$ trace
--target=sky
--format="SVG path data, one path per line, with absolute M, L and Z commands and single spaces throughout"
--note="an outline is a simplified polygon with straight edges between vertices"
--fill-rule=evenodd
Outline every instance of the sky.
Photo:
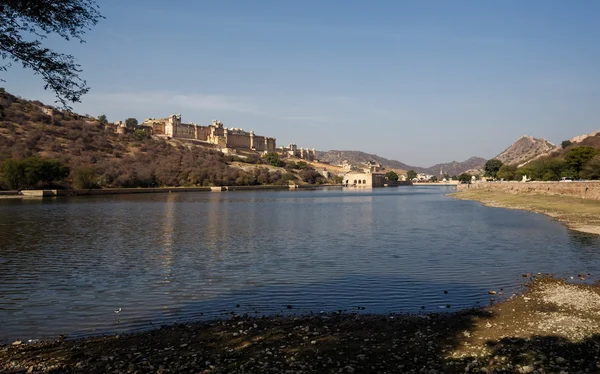
M 91 91 L 72 107 L 78 113 L 94 115 L 106 114 L 109 120 L 160 118 L 180 112 L 183 121 L 206 125 L 216 118 L 227 127 L 236 127 L 277 138 L 277 146 L 291 144 L 321 150 L 360 150 L 421 167 L 476 156 L 492 158 L 524 134 L 557 142 L 600 129 L 600 2 L 593 0 L 565 1 L 543 0 L 470 1 L 396 0 L 209 1 L 179 0 L 96 0 L 105 18 L 85 34 L 85 44 L 50 37 L 45 41 L 51 49 L 76 56 Z M 14 63 L 0 82 L 10 93 L 52 104 L 54 96 L 33 73 Z

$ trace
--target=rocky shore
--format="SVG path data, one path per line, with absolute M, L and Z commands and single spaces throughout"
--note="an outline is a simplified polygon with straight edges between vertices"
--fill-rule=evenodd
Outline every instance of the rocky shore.
M 292 317 L 251 317 L 235 316 L 231 319 L 169 326 L 150 331 L 126 335 L 28 344 L 20 342 L 0 347 L 0 373 L 296 373 L 589 373 L 600 372 L 600 288 L 595 285 L 573 284 L 549 278 L 540 278 L 531 282 L 525 292 L 486 308 L 450 313 L 414 315 L 381 315 L 323 314 Z M 580 274 L 579 278 L 586 279 L 587 275 Z

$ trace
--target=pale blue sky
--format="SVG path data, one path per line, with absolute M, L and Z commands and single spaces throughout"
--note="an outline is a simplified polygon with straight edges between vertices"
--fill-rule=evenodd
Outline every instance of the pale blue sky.
M 492 158 L 524 133 L 556 142 L 600 128 L 600 1 L 424 1 L 332 1 L 270 1 L 98 0 L 105 19 L 86 35 L 87 44 L 49 40 L 49 45 L 59 51 L 75 54 L 84 70 L 82 74 L 92 89 L 74 109 L 92 115 L 106 114 L 110 120 L 167 116 L 172 113 L 181 113 L 184 121 L 206 124 L 217 118 L 229 127 L 239 127 L 277 138 L 278 146 L 293 142 L 309 148 L 359 150 L 421 166 L 478 156 Z M 52 103 L 53 94 L 44 90 L 40 79 L 17 65 L 2 75 L 4 88 L 16 95 Z

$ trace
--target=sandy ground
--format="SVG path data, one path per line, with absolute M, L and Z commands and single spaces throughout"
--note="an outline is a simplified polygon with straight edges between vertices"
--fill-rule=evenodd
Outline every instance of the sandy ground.
M 448 195 L 454 198 L 466 200 L 473 200 L 478 201 L 487 206 L 514 209 L 519 209 L 526 210 L 547 215 L 561 222 L 571 229 L 583 232 L 600 235 L 600 201 L 594 200 L 589 200 L 573 197 L 524 194 L 512 194 L 505 192 L 496 190 L 476 189 L 469 189 Z
M 170 326 L 142 333 L 78 340 L 27 344 L 18 342 L 0 347 L 0 373 L 28 373 L 41 372 L 64 373 L 430 373 L 600 373 L 600 289 L 594 285 L 571 284 L 548 278 L 541 278 L 531 282 L 524 294 L 511 296 L 507 301 L 481 309 L 450 313 L 414 315 L 376 315 L 324 314 L 293 317 L 253 317 L 235 316 L 227 320 Z

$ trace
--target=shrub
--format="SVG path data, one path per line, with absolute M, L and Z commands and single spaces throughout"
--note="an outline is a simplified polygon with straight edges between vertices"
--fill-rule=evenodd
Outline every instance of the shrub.
M 92 166 L 81 166 L 73 170 L 73 187 L 80 189 L 91 189 L 97 186 L 97 180 L 96 169 Z
M 278 154 L 273 152 L 269 152 L 263 156 L 263 159 L 269 164 L 276 167 L 283 166 L 283 164 Z

